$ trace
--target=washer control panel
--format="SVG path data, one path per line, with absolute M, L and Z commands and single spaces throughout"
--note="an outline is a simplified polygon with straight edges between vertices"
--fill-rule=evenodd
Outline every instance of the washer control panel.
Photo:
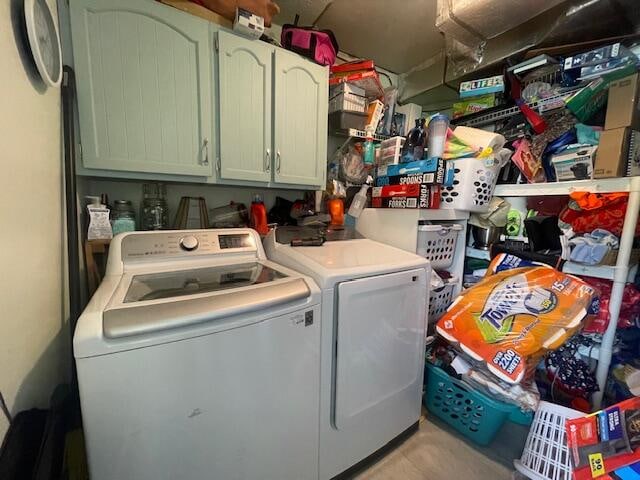
M 197 255 L 206 255 L 257 251 L 256 234 L 248 229 L 232 230 L 163 231 L 155 232 L 133 232 L 125 236 L 121 242 L 121 256 L 123 262 L 150 259 L 156 259 L 160 257 L 181 257 Z

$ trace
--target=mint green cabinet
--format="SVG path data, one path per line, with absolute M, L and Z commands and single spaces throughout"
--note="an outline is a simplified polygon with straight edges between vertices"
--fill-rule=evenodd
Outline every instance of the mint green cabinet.
M 267 182 L 271 179 L 272 107 L 272 65 L 273 47 L 263 42 L 249 40 L 221 30 L 218 34 L 218 49 L 220 128 L 220 155 L 217 167 L 220 179 L 242 180 Z
M 70 20 L 76 77 L 83 166 L 88 169 L 95 169 L 182 175 L 211 176 L 215 143 L 212 138 L 212 40 L 209 22 L 154 2 L 123 0 L 70 0 Z
M 275 72 L 274 77 L 275 86 L 274 95 L 274 144 L 275 160 L 274 181 L 280 183 L 315 186 L 322 186 L 325 182 L 327 138 L 328 78 L 328 68 L 319 66 L 285 50 L 276 50 L 274 65 Z
M 323 187 L 325 182 L 327 136 L 328 70 L 295 54 L 260 41 L 240 37 L 215 24 L 152 0 L 69 0 L 70 25 L 77 90 L 82 159 L 79 174 L 125 178 L 152 179 L 287 188 Z

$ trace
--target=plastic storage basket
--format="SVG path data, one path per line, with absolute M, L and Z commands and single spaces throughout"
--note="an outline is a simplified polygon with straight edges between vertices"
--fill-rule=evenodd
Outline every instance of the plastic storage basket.
M 427 376 L 427 387 L 424 402 L 429 412 L 438 417 L 462 434 L 479 445 L 488 445 L 493 440 L 505 421 L 510 420 L 516 423 L 527 425 L 531 422 L 531 416 L 522 413 L 517 406 L 494 400 L 480 392 L 471 390 L 459 380 L 450 376 L 443 370 L 427 362 L 426 366 Z
M 577 418 L 585 415 L 584 413 L 551 403 L 542 401 L 539 405 L 527 438 L 521 459 L 513 461 L 516 470 L 532 480 L 572 480 L 572 471 L 570 453 L 567 446 L 565 423 L 567 419 Z
M 437 270 L 446 268 L 450 266 L 453 260 L 458 234 L 464 228 L 458 224 L 443 225 L 445 224 L 421 224 L 418 228 L 417 246 L 416 253 L 430 261 L 432 268 Z
M 453 297 L 457 281 L 457 277 L 452 277 L 446 280 L 446 284 L 443 286 L 435 289 L 431 289 L 429 295 L 428 323 L 435 323 L 446 311 L 453 301 Z
M 500 169 L 500 164 L 496 159 L 490 157 L 486 159 L 465 158 L 446 161 L 448 168 L 452 168 L 454 173 L 452 186 L 443 186 L 441 190 L 441 201 L 440 208 L 454 209 L 473 212 L 482 212 L 487 210 L 494 191 Z

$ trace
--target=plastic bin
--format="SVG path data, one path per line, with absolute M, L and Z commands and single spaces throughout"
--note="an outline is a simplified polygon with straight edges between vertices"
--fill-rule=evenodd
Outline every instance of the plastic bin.
M 344 110 L 340 110 L 330 113 L 328 116 L 328 124 L 331 131 L 341 131 L 351 129 L 351 128 L 359 130 L 364 129 L 367 119 L 367 114 L 358 112 Z
M 429 293 L 429 301 L 428 320 L 429 324 L 437 322 L 451 304 L 454 298 L 454 293 L 458 279 L 456 277 L 447 278 L 445 285 L 435 289 L 431 289 Z
M 440 208 L 453 209 L 474 212 L 483 212 L 487 210 L 493 195 L 500 169 L 500 163 L 492 157 L 485 159 L 466 158 L 451 160 L 447 160 L 447 167 L 452 168 L 454 173 L 453 186 L 443 186 L 441 190 L 441 201 Z
M 429 260 L 433 269 L 439 270 L 444 269 L 450 266 L 453 260 L 458 235 L 464 228 L 458 224 L 420 224 L 418 227 L 417 246 L 416 253 L 421 256 Z
M 426 362 L 427 384 L 424 402 L 427 410 L 455 429 L 463 435 L 479 445 L 488 445 L 494 438 L 504 423 L 508 420 L 525 425 L 531 421 L 531 415 L 523 414 L 517 406 L 495 400 L 478 391 L 471 390 L 459 380 L 450 376 L 443 370 Z
M 534 417 L 525 445 L 521 459 L 513 461 L 516 470 L 532 480 L 572 480 L 572 469 L 570 455 L 567 445 L 565 426 L 565 420 L 585 416 L 584 413 L 551 403 L 542 401 L 539 405 Z
M 367 103 L 364 89 L 349 83 L 343 82 L 331 88 L 328 111 L 330 113 L 341 110 L 348 111 L 352 111 L 364 113 L 366 109 Z
M 379 165 L 399 164 L 402 154 L 402 148 L 405 141 L 405 137 L 397 136 L 388 139 L 381 142 L 380 147 L 380 156 Z

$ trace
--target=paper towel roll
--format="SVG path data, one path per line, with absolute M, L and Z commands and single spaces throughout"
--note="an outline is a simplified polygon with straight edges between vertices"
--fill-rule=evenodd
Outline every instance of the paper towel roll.
M 506 139 L 501 135 L 496 133 L 474 128 L 462 126 L 457 126 L 454 131 L 455 136 L 464 142 L 481 150 L 490 147 L 496 152 L 503 148 L 504 144 L 506 143 Z

